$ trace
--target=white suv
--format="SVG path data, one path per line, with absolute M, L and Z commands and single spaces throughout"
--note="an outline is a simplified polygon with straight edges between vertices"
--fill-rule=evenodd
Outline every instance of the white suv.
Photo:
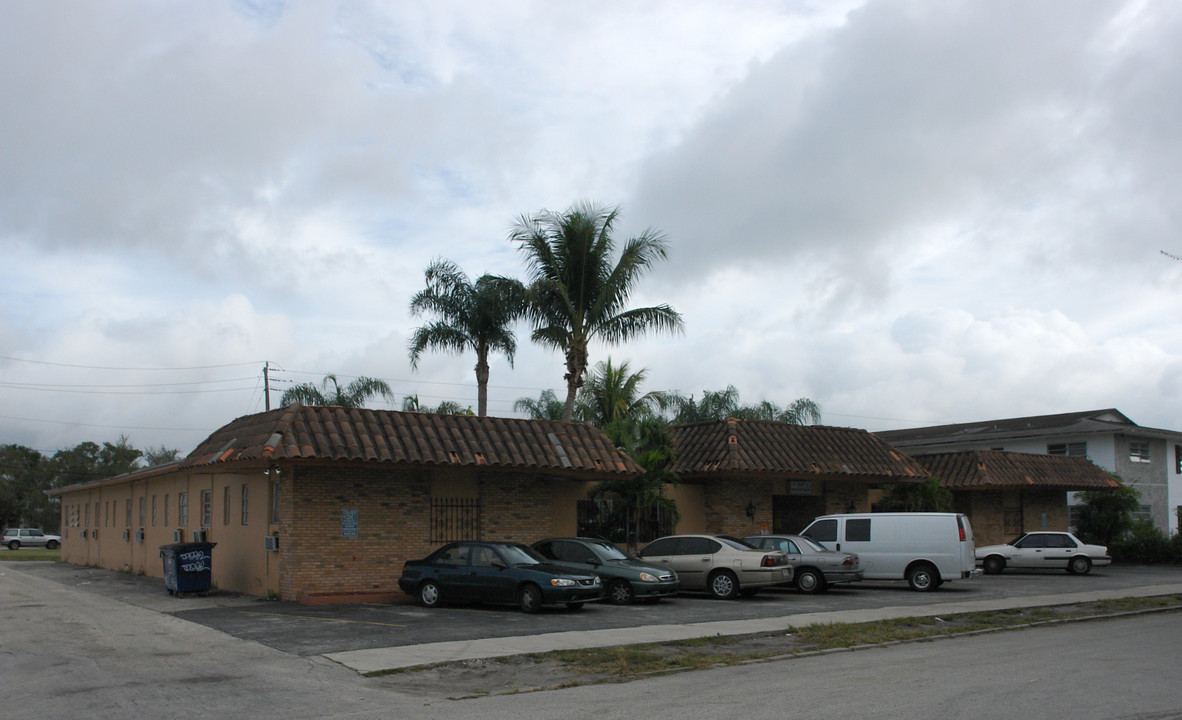
M 61 536 L 46 534 L 39 529 L 31 528 L 10 528 L 4 531 L 3 544 L 11 550 L 19 550 L 22 546 L 37 547 L 43 547 L 50 550 L 56 549 L 60 546 Z

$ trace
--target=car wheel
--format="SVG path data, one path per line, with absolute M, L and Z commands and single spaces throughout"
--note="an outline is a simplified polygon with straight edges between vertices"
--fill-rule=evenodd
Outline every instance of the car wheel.
M 708 588 L 711 594 L 718 599 L 733 599 L 739 592 L 739 584 L 735 575 L 730 570 L 720 570 L 713 573 L 708 580 Z
M 519 594 L 519 606 L 522 611 L 526 613 L 536 613 L 540 611 L 542 604 L 542 598 L 540 589 L 536 586 L 531 584 L 527 584 L 522 587 Z
M 442 599 L 442 595 L 438 584 L 433 581 L 428 580 L 421 584 L 419 590 L 419 599 L 422 605 L 426 607 L 436 607 L 441 604 Z
M 14 540 L 8 543 L 8 549 L 15 551 L 20 548 L 20 541 Z
M 931 591 L 937 588 L 939 584 L 938 577 L 938 572 L 935 567 L 928 563 L 919 563 L 911 568 L 908 573 L 906 578 L 912 590 L 923 592 Z
M 630 604 L 634 599 L 634 593 L 630 583 L 624 580 L 616 580 L 611 583 L 607 590 L 607 597 L 611 603 L 621 605 Z
M 1089 573 L 1091 568 L 1091 562 L 1089 558 L 1082 556 L 1071 558 L 1068 567 L 1068 572 L 1074 574 L 1085 575 Z
M 570 611 L 576 611 L 582 609 L 584 605 L 584 602 L 569 602 L 565 604 Z
M 796 585 L 798 590 L 803 593 L 810 594 L 821 592 L 825 587 L 825 582 L 822 575 L 818 571 L 811 569 L 805 569 L 798 572 L 796 579 Z
M 46 547 L 49 550 L 54 550 L 58 548 L 58 542 L 52 540 L 47 542 Z
M 1002 573 L 1005 567 L 1005 560 L 998 556 L 994 555 L 986 558 L 983 562 L 983 569 L 986 574 L 994 575 L 998 575 Z

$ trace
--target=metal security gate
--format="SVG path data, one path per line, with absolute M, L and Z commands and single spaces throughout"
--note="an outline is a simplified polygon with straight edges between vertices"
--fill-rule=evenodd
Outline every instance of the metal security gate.
M 444 543 L 465 540 L 478 540 L 481 536 L 480 511 L 480 500 L 472 498 L 448 498 L 438 499 L 432 498 L 430 505 L 430 539 L 432 543 Z
M 656 504 L 641 512 L 617 499 L 580 499 L 577 504 L 577 531 L 580 536 L 602 538 L 614 543 L 622 543 L 630 547 L 635 547 L 672 533 L 672 514 L 665 508 Z

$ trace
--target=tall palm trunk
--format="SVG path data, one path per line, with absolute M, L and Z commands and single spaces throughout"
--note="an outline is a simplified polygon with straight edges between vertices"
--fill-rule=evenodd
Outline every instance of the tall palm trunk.
M 488 391 L 487 387 L 490 374 L 490 368 L 487 359 L 488 352 L 487 349 L 482 348 L 477 350 L 478 361 L 475 367 L 475 372 L 478 385 L 478 417 L 487 417 Z
M 578 344 L 570 347 L 566 353 L 566 361 L 567 371 L 564 377 L 567 383 L 567 396 L 564 406 L 562 418 L 562 422 L 570 422 L 572 418 L 577 395 L 585 380 L 585 375 L 589 354 L 585 345 Z

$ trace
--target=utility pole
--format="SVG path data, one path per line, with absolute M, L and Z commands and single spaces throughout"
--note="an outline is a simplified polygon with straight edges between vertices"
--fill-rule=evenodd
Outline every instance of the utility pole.
M 264 367 L 264 384 L 265 406 L 265 411 L 270 411 L 271 407 L 270 403 L 269 384 L 269 361 L 266 361 Z

